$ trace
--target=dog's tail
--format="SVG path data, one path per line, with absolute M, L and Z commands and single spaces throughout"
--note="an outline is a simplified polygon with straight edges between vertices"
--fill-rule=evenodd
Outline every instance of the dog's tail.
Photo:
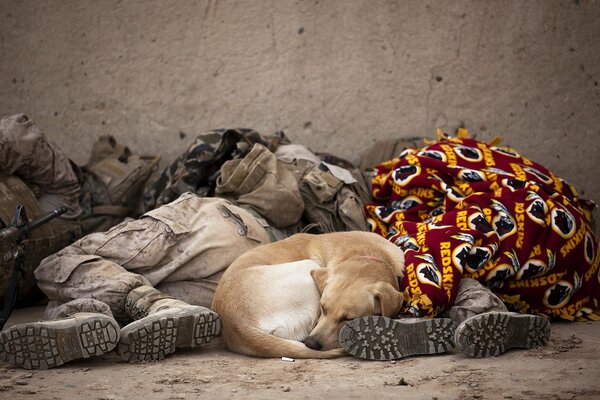
M 281 338 L 273 335 L 253 326 L 243 326 L 244 332 L 242 335 L 237 334 L 238 328 L 235 324 L 232 326 L 223 326 L 222 335 L 223 341 L 229 350 L 250 356 L 272 358 L 286 357 L 302 359 L 314 358 L 315 359 L 330 359 L 349 355 L 345 350 L 339 348 L 323 351 L 316 350 L 306 347 L 304 343 L 298 341 Z

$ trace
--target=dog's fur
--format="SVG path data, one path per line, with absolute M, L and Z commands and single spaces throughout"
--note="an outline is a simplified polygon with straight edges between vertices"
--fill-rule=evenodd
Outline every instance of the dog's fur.
M 404 300 L 398 289 L 398 278 L 404 275 L 404 256 L 401 250 L 377 234 L 365 232 L 340 232 L 318 235 L 298 234 L 284 240 L 256 248 L 242 255 L 226 270 L 217 287 L 212 306 L 222 319 L 222 339 L 230 350 L 244 354 L 261 357 L 330 358 L 346 355 L 338 341 L 339 332 L 344 323 L 358 317 L 377 314 L 392 317 L 397 314 Z

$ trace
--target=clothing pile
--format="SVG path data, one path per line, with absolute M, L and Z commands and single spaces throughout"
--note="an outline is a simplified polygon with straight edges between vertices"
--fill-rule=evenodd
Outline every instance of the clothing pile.
M 438 132 L 438 140 L 418 149 L 406 148 L 399 157 L 379 164 L 372 183 L 373 201 L 365 206 L 370 229 L 398 245 L 405 251 L 406 273 L 401 285 L 407 300 L 404 311 L 415 316 L 436 316 L 453 304 L 462 277 L 474 278 L 488 286 L 506 303 L 516 311 L 571 320 L 600 319 L 597 313 L 600 296 L 600 284 L 598 243 L 590 223 L 593 203 L 580 199 L 575 188 L 544 167 L 522 156 L 512 149 L 497 146 L 497 141 L 488 144 L 469 138 L 467 130 L 459 130 L 456 138 Z

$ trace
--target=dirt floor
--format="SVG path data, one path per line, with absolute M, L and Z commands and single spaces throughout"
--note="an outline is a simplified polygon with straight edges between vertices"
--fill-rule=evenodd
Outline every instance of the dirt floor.
M 7 364 L 0 364 L 0 399 L 82 399 L 97 400 L 138 399 L 152 400 L 157 399 L 235 398 L 244 399 L 387 399 L 591 399 L 600 399 L 600 323 L 556 323 L 552 325 L 552 336 L 546 348 L 527 350 L 512 350 L 496 358 L 474 359 L 457 352 L 436 356 L 424 356 L 384 362 L 368 361 L 350 357 L 333 360 L 296 360 L 292 362 L 275 359 L 259 359 L 233 354 L 224 349 L 219 340 L 200 350 L 179 351 L 162 362 L 139 364 L 126 364 L 113 352 L 98 358 L 74 361 L 55 369 L 43 371 L 31 371 L 14 368 Z M 41 315 L 42 307 L 16 310 L 7 325 L 38 319 Z

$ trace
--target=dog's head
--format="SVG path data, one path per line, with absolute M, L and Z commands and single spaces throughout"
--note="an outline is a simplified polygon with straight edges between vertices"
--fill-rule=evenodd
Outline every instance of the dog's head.
M 338 339 L 340 331 L 345 323 L 355 318 L 370 315 L 396 316 L 403 304 L 403 295 L 398 289 L 398 277 L 403 275 L 404 262 L 391 264 L 380 259 L 368 257 L 355 257 L 333 266 L 312 270 L 311 274 L 321 294 L 320 304 L 321 312 L 317 324 L 305 341 L 305 346 L 318 350 L 327 350 L 340 347 Z

